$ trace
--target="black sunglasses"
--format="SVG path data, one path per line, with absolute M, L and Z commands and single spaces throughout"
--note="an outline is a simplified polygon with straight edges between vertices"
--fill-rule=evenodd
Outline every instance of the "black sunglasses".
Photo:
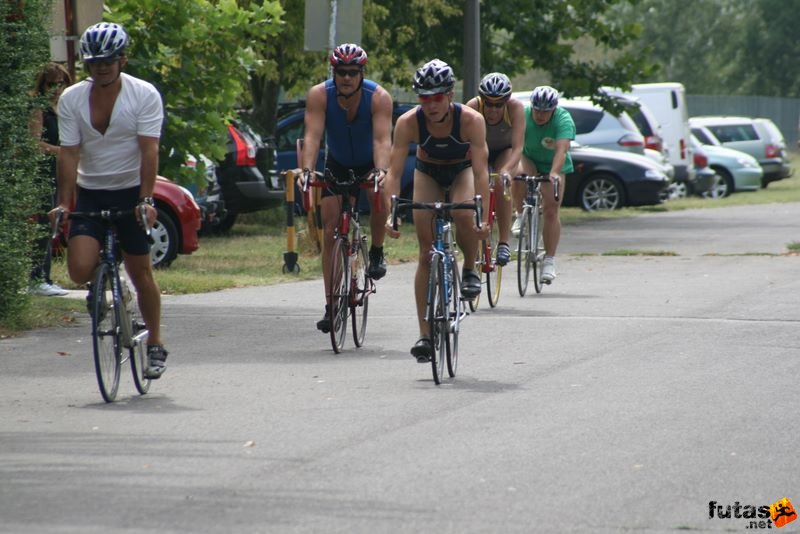
M 119 62 L 120 58 L 121 57 L 117 56 L 112 58 L 101 58 L 86 60 L 85 63 L 90 66 L 95 65 L 111 65 Z
M 485 101 L 484 103 L 485 107 L 498 109 L 502 108 L 506 105 L 506 101 L 502 101 L 494 103 L 493 102 Z
M 337 76 L 354 78 L 359 76 L 362 72 L 361 69 L 353 69 L 337 68 L 333 70 Z

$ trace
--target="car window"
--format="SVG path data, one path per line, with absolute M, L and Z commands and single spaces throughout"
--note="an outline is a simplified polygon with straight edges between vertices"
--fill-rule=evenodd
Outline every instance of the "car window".
M 304 129 L 304 122 L 301 120 L 278 132 L 277 143 L 277 150 L 294 150 L 296 146 L 296 139 L 303 137 Z
M 617 117 L 617 118 L 624 128 L 636 132 L 640 132 L 640 131 L 637 125 L 628 113 L 624 112 Z M 643 132 L 641 133 L 645 135 L 650 135 Z
M 603 115 L 603 112 L 599 110 L 574 108 L 565 108 L 571 115 L 575 124 L 576 130 L 576 134 L 584 134 L 592 132 L 597 126 L 601 120 Z
M 767 135 L 771 141 L 779 144 L 783 144 L 785 143 L 783 135 L 779 128 L 770 120 L 766 119 L 759 119 L 756 121 L 766 129 Z
M 694 136 L 703 144 L 712 145 L 716 144 L 706 133 L 703 129 L 699 128 L 692 128 L 691 131 Z
M 654 134 L 650 124 L 644 114 L 642 113 L 640 108 L 633 109 L 633 107 L 628 110 L 631 118 L 638 128 L 641 133 L 646 136 L 653 136 Z
M 750 124 L 736 124 L 732 125 L 708 125 L 707 127 L 716 138 L 722 143 L 748 141 L 758 140 L 759 137 L 754 127 Z

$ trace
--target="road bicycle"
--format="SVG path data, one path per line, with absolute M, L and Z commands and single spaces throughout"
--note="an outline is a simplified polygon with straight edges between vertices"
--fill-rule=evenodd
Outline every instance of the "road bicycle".
M 517 272 L 518 288 L 520 296 L 524 297 L 527 291 L 529 281 L 532 271 L 536 294 L 541 293 L 544 283 L 551 283 L 542 279 L 542 272 L 545 253 L 542 237 L 543 219 L 542 192 L 541 194 L 540 183 L 551 181 L 548 174 L 543 174 L 532 176 L 522 174 L 514 177 L 514 180 L 526 182 L 526 195 L 523 201 L 523 211 L 521 215 L 520 228 L 518 239 Z M 558 178 L 554 178 L 554 198 L 558 203 L 559 195 L 559 187 Z
M 392 196 L 391 221 L 394 230 L 398 228 L 398 210 L 403 209 L 433 210 L 434 214 L 434 228 L 429 277 L 426 295 L 426 316 L 432 348 L 431 361 L 434 383 L 439 385 L 444 378 L 444 361 L 446 360 L 448 373 L 451 378 L 456 376 L 458 357 L 458 343 L 461 321 L 466 315 L 466 306 L 460 292 L 461 281 L 455 251 L 455 243 L 453 225 L 450 215 L 451 210 L 464 209 L 474 210 L 476 223 L 479 227 L 482 220 L 481 209 L 481 199 L 479 195 L 466 202 L 452 203 L 449 199 L 449 189 L 445 189 L 445 201 L 429 202 L 416 202 Z
M 487 209 L 489 210 L 488 223 L 490 230 L 489 236 L 481 242 L 476 263 L 480 272 L 485 276 L 482 284 L 485 290 L 490 307 L 495 308 L 499 300 L 503 267 L 496 262 L 495 253 L 496 247 L 500 240 L 500 232 L 496 212 L 498 180 L 503 180 L 503 194 L 510 193 L 510 182 L 508 174 L 489 173 L 489 199 Z M 474 313 L 479 308 L 480 294 L 473 299 L 468 301 L 470 310 Z
M 148 364 L 147 347 L 148 332 L 142 319 L 136 299 L 125 276 L 120 271 L 121 258 L 117 251 L 118 246 L 114 222 L 121 218 L 133 215 L 134 210 L 107 209 L 95 212 L 72 212 L 67 216 L 72 219 L 80 218 L 93 220 L 103 224 L 104 236 L 99 261 L 90 284 L 87 302 L 92 322 L 92 336 L 95 368 L 99 389 L 103 399 L 109 403 L 115 400 L 118 392 L 121 369 L 126 360 L 130 361 L 134 384 L 139 394 L 146 394 L 149 390 L 151 381 L 144 374 Z M 64 217 L 64 212 L 58 212 L 54 226 L 54 234 L 59 230 Z M 141 220 L 147 224 L 146 209 L 140 205 Z M 123 349 L 127 349 L 127 356 L 123 358 Z M 150 228 L 146 227 L 145 231 L 150 237 Z
M 369 296 L 375 292 L 375 285 L 368 273 L 368 260 L 367 237 L 363 232 L 360 224 L 357 204 L 351 196 L 354 187 L 373 189 L 374 199 L 373 209 L 378 209 L 379 203 L 377 170 L 371 171 L 364 176 L 356 177 L 351 169 L 349 179 L 342 181 L 335 178 L 327 168 L 323 174 L 317 171 L 310 172 L 304 177 L 303 186 L 304 193 L 311 187 L 325 187 L 342 199 L 338 223 L 334 235 L 334 242 L 331 252 L 330 296 L 328 310 L 331 344 L 335 353 L 341 353 L 346 335 L 348 315 L 351 319 L 354 343 L 357 348 L 363 346 L 366 332 Z M 308 179 L 309 175 L 315 176 L 316 180 L 312 181 Z

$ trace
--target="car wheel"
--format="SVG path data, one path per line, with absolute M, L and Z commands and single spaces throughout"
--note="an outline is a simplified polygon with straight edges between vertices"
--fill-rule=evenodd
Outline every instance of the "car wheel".
M 236 221 L 239 212 L 228 210 L 223 218 L 219 222 L 217 225 L 213 227 L 213 231 L 218 233 L 225 232 L 229 231 Z
M 157 268 L 167 268 L 177 256 L 178 250 L 179 235 L 175 224 L 170 216 L 161 209 L 157 209 L 157 219 L 151 230 L 152 243 L 150 253 L 153 266 Z
M 590 177 L 583 182 L 580 187 L 578 193 L 579 202 L 582 209 L 586 211 L 601 211 L 619 209 L 625 205 L 625 195 L 624 190 L 619 180 L 615 177 L 609 174 L 599 174 Z
M 724 198 L 730 196 L 734 189 L 733 179 L 729 173 L 725 169 L 718 167 L 712 167 L 716 172 L 714 183 L 710 191 L 703 194 L 704 197 L 709 198 Z

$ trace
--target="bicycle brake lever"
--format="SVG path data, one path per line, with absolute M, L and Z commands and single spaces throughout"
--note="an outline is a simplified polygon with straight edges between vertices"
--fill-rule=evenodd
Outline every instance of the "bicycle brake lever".
M 147 208 L 145 204 L 140 204 L 137 208 L 139 212 L 140 221 L 145 231 L 145 233 L 148 241 L 151 246 L 154 242 L 152 235 L 152 228 L 149 224 L 147 216 Z
M 391 215 L 392 229 L 396 232 L 398 229 L 397 213 L 398 207 L 398 199 L 396 195 L 391 195 Z

